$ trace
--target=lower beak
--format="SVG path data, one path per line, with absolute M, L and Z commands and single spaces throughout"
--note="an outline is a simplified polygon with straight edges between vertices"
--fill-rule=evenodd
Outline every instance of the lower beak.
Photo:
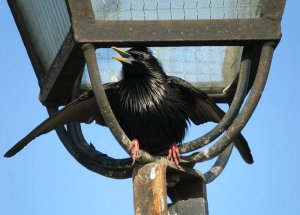
M 127 58 L 119 57 L 117 56 L 113 56 L 111 57 L 121 62 L 126 62 Z

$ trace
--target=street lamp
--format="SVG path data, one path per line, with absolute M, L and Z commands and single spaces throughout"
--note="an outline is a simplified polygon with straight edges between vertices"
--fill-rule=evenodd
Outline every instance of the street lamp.
M 32 63 L 40 86 L 40 102 L 47 107 L 50 115 L 55 113 L 59 106 L 66 105 L 79 95 L 82 90 L 91 89 L 93 90 L 104 120 L 117 140 L 129 155 L 129 140 L 118 124 L 106 98 L 102 83 L 118 81 L 120 68 L 111 59 L 110 46 L 126 47 L 139 46 L 149 46 L 156 57 L 160 60 L 167 74 L 181 77 L 207 93 L 215 102 L 230 104 L 229 109 L 221 121 L 210 131 L 202 136 L 179 147 L 181 153 L 194 152 L 188 156 L 182 156 L 182 165 L 191 167 L 196 163 L 219 157 L 212 168 L 204 174 L 185 167 L 174 168 L 171 164 L 142 151 L 139 160 L 140 164 L 151 163 L 141 167 L 131 166 L 130 159 L 114 159 L 98 151 L 85 140 L 79 123 L 68 124 L 67 128 L 60 126 L 56 130 L 63 144 L 73 157 L 90 170 L 112 178 L 131 178 L 134 167 L 134 183 L 139 191 L 143 184 L 140 180 L 149 180 L 149 178 L 139 179 L 139 171 L 152 171 L 153 164 L 160 166 L 161 186 L 170 181 L 167 176 L 178 175 L 185 183 L 188 194 L 182 187 L 182 182 L 176 182 L 174 186 L 163 191 L 164 195 L 168 194 L 175 204 L 170 211 L 180 211 L 187 206 L 180 201 L 194 198 L 202 200 L 203 215 L 207 213 L 205 184 L 211 182 L 221 173 L 227 162 L 232 148 L 232 142 L 246 124 L 253 113 L 263 91 L 268 75 L 274 49 L 280 40 L 281 34 L 280 23 L 286 0 L 219 0 L 215 1 L 205 0 L 113 0 L 109 1 L 91 0 L 53 0 L 49 1 L 27 0 L 8 0 Z M 151 199 L 146 195 L 142 195 L 135 199 L 135 208 L 137 212 L 143 199 L 150 203 L 141 209 L 145 211 L 150 209 L 158 196 Z M 203 151 L 195 151 L 219 138 L 211 147 Z M 165 214 L 167 206 L 156 209 Z M 202 192 L 192 192 L 193 188 L 199 188 Z M 196 203 L 190 203 L 195 207 Z

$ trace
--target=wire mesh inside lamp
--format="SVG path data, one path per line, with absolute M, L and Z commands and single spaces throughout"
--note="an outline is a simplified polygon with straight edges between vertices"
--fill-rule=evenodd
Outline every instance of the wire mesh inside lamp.
M 112 21 L 125 20 L 186 20 L 215 19 L 235 19 L 256 18 L 260 16 L 262 4 L 261 0 L 164 0 L 115 0 L 107 1 L 91 0 L 92 6 L 96 20 L 101 21 L 108 20 Z M 204 47 L 191 46 L 187 47 L 151 47 L 152 52 L 160 61 L 166 73 L 169 75 L 177 76 L 186 80 L 205 91 L 213 93 L 217 93 L 221 92 L 233 81 L 239 69 L 239 65 L 241 54 L 241 47 Z M 120 80 L 120 75 L 121 65 L 110 57 L 116 54 L 113 50 L 104 48 L 97 51 L 98 62 L 104 83 Z M 89 80 L 85 71 L 82 84 L 82 88 L 90 88 Z
M 261 0 L 112 0 L 108 1 L 102 0 L 92 0 L 92 6 L 97 20 L 165 20 L 206 19 L 232 19 L 255 18 L 260 15 L 261 7 Z
M 179 77 L 189 82 L 205 91 L 217 93 L 222 92 L 235 78 L 240 66 L 241 47 L 162 47 L 150 47 L 151 50 L 156 58 L 158 58 L 167 74 L 173 76 Z M 120 80 L 121 64 L 111 57 L 118 54 L 110 48 L 102 48 L 97 50 L 97 56 L 99 68 L 101 72 L 103 82 L 105 83 L 118 81 Z M 88 75 L 86 69 L 85 70 L 82 82 L 82 88 L 86 89 L 90 89 L 91 87 Z

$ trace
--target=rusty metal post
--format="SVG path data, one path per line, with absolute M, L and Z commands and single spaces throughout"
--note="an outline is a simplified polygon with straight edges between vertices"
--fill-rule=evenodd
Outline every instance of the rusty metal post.
M 167 215 L 168 210 L 167 201 L 167 193 L 166 170 L 166 162 L 157 161 L 159 162 L 150 163 L 143 166 L 140 166 L 134 169 L 133 176 L 134 201 L 135 215 Z
M 135 215 L 165 215 L 169 214 L 172 215 L 178 214 L 177 215 L 185 214 L 183 215 L 208 215 L 208 211 L 206 193 L 206 185 L 204 177 L 200 172 L 193 169 L 187 168 L 177 167 L 166 159 L 163 158 L 155 162 L 136 167 L 133 172 L 134 205 Z M 167 194 L 172 201 L 171 204 L 167 205 Z

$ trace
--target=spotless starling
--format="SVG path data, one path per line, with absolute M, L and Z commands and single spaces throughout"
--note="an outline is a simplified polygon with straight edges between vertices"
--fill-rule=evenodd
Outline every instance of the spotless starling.
M 189 83 L 179 78 L 166 75 L 160 63 L 153 55 L 149 49 L 145 47 L 138 47 L 132 48 L 127 51 L 115 47 L 111 47 L 122 56 L 114 58 L 122 63 L 121 79 L 118 82 L 108 83 L 104 85 L 107 97 L 115 116 L 123 130 L 131 141 L 131 146 L 135 150 L 131 159 L 135 160 L 140 148 L 150 153 L 155 155 L 164 150 L 168 149 L 168 158 L 178 164 L 180 155 L 177 146 L 183 141 L 189 125 L 192 122 L 197 125 L 211 121 L 218 123 L 224 115 L 224 112 L 203 92 Z M 51 116 L 33 130 L 6 153 L 5 156 L 10 157 L 14 155 L 35 138 L 40 135 L 50 131 L 61 125 L 72 122 L 81 122 L 90 123 L 95 120 L 99 124 L 105 126 L 104 122 L 92 91 L 84 94 Z M 235 141 L 235 145 L 243 158 L 248 163 L 253 163 L 253 159 L 248 144 L 244 137 L 240 134 Z

